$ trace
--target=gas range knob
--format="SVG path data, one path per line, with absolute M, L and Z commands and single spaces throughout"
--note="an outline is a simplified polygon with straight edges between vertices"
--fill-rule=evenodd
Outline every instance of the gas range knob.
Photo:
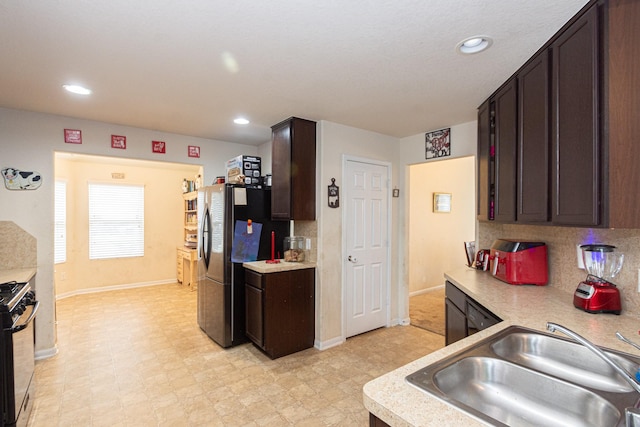
M 19 315 L 21 315 L 23 314 L 25 310 L 25 306 L 23 304 L 19 304 L 14 310 L 15 313 Z

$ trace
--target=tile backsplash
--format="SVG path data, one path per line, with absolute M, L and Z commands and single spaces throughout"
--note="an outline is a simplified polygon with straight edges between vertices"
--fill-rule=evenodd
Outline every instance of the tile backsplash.
M 508 239 L 538 241 L 544 241 L 548 248 L 549 285 L 573 294 L 578 283 L 586 277 L 586 271 L 577 267 L 576 245 L 588 243 L 602 243 L 616 246 L 616 250 L 624 254 L 624 263 L 621 271 L 614 281 L 621 291 L 623 313 L 640 316 L 640 294 L 638 290 L 638 284 L 640 272 L 640 229 L 603 229 L 560 227 L 520 225 L 479 222 L 477 248 L 490 248 L 494 240 L 501 238 Z

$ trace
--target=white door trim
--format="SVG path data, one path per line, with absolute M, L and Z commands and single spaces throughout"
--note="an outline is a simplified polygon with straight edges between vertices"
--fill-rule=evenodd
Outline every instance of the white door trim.
M 387 189 L 387 246 L 386 255 L 387 267 L 385 290 L 386 288 L 386 308 L 387 314 L 386 325 L 388 328 L 391 324 L 391 292 L 390 288 L 391 280 L 391 266 L 392 204 L 390 187 L 392 174 L 392 164 L 388 162 L 344 154 L 342 156 L 342 182 L 346 176 L 347 162 L 355 162 L 366 163 L 385 167 L 387 171 L 387 177 L 386 181 Z M 346 289 L 347 275 L 346 269 L 347 257 L 347 234 L 344 229 L 347 223 L 347 215 L 346 202 L 349 196 L 346 185 L 343 185 L 343 190 L 340 198 L 344 201 L 342 205 L 342 222 L 341 226 L 342 234 L 342 246 L 341 250 L 342 256 L 342 295 L 341 299 L 342 303 L 341 311 L 342 315 L 341 330 L 342 339 L 346 341 L 347 321 L 347 308 L 346 303 L 347 293 Z

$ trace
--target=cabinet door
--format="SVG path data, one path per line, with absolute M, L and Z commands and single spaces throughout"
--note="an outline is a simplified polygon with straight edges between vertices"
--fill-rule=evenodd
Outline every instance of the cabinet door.
M 268 274 L 264 275 L 264 350 L 273 358 L 293 353 L 313 346 L 315 335 L 315 269 L 295 270 Z
M 316 122 L 293 117 L 272 127 L 272 219 L 315 220 L 316 164 Z
M 448 345 L 465 338 L 467 335 L 467 322 L 465 313 L 459 309 L 452 303 L 450 299 L 445 298 L 445 321 L 446 325 L 445 340 L 445 345 Z
M 598 10 L 595 5 L 571 26 L 551 45 L 552 61 L 552 223 L 560 225 L 570 225 L 593 226 L 598 225 L 601 219 L 600 204 L 601 168 L 600 125 L 599 121 L 600 107 L 600 80 L 599 66 L 600 58 L 598 38 Z
M 285 122 L 275 125 L 272 129 L 272 170 L 271 215 L 273 219 L 291 219 L 291 127 L 289 122 Z
M 514 222 L 516 218 L 516 182 L 517 118 L 517 92 L 516 81 L 513 79 L 500 89 L 492 99 L 495 111 L 495 200 L 495 220 L 502 222 Z
M 490 103 L 488 100 L 480 106 L 478 110 L 478 138 L 477 161 L 477 220 L 489 220 L 494 218 L 490 211 L 490 202 L 491 188 L 490 175 L 492 158 L 491 153 L 491 128 Z
M 264 346 L 263 333 L 263 302 L 262 298 L 263 294 L 262 290 L 245 283 L 245 300 L 246 328 L 245 332 L 248 338 L 252 340 L 257 345 L 262 348 Z
M 534 223 L 547 222 L 549 218 L 549 122 L 549 70 L 548 51 L 544 50 L 518 73 L 518 163 L 517 222 Z

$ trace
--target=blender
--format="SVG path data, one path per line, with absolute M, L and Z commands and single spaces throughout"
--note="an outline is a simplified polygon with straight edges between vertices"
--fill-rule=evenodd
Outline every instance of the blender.
M 579 284 L 574 294 L 574 307 L 590 313 L 611 313 L 619 315 L 621 311 L 620 293 L 617 287 L 611 281 L 621 270 L 625 255 L 614 250 L 615 246 L 600 244 L 588 244 L 580 246 L 585 269 L 588 273 L 587 278 Z

